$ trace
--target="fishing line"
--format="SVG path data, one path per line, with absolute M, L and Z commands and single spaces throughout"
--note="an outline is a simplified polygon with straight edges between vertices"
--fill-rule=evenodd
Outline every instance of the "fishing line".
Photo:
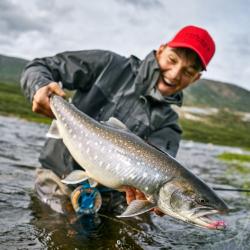
M 250 189 L 246 189 L 236 188 L 225 188 L 213 187 L 213 190 L 220 191 L 230 191 L 245 192 L 250 192 Z

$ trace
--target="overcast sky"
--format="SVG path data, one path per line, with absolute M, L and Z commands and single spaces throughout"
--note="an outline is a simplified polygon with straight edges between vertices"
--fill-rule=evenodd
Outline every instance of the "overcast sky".
M 143 59 L 152 49 L 157 49 L 159 45 L 170 40 L 179 29 L 190 24 L 204 27 L 210 32 L 216 43 L 216 54 L 204 75 L 205 78 L 223 81 L 236 84 L 250 90 L 250 0 L 211 0 L 207 1 L 195 0 L 114 0 L 42 0 L 0 0 L 0 54 L 20 57 L 30 59 L 37 57 L 50 56 L 56 53 L 68 50 L 97 49 L 111 50 L 126 56 L 133 54 Z

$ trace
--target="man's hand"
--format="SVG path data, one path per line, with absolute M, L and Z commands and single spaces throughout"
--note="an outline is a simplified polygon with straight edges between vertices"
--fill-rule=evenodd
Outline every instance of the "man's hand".
M 52 82 L 47 85 L 38 89 L 33 98 L 32 107 L 32 111 L 38 113 L 39 113 L 51 118 L 54 118 L 54 116 L 51 110 L 49 102 L 49 98 L 51 95 L 52 94 L 58 95 L 64 97 L 66 96 L 65 92 L 62 90 L 58 83 L 54 82 Z
M 146 198 L 144 194 L 138 190 L 134 188 L 130 188 L 130 187 L 125 189 L 126 194 L 126 198 L 127 204 L 129 204 L 134 200 L 146 200 Z M 165 214 L 160 211 L 159 209 L 155 208 L 151 210 L 154 211 L 156 215 L 160 216 L 164 216 Z

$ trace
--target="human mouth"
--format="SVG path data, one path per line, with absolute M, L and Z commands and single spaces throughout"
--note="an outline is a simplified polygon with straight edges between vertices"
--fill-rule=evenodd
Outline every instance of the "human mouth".
M 174 88 L 178 85 L 176 84 L 175 84 L 169 81 L 166 77 L 162 77 L 162 79 L 165 85 L 170 86 L 168 87 Z

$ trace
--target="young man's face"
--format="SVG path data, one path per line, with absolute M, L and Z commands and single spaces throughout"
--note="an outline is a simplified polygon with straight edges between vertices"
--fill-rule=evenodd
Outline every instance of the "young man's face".
M 179 53 L 172 48 L 165 45 L 163 45 L 156 51 L 156 58 L 158 62 L 160 68 L 161 74 L 156 86 L 163 96 L 167 96 L 175 93 L 180 91 L 188 86 L 195 81 L 199 79 L 201 75 L 200 71 L 195 66 L 195 57 L 189 57 L 188 59 L 183 55 Z

